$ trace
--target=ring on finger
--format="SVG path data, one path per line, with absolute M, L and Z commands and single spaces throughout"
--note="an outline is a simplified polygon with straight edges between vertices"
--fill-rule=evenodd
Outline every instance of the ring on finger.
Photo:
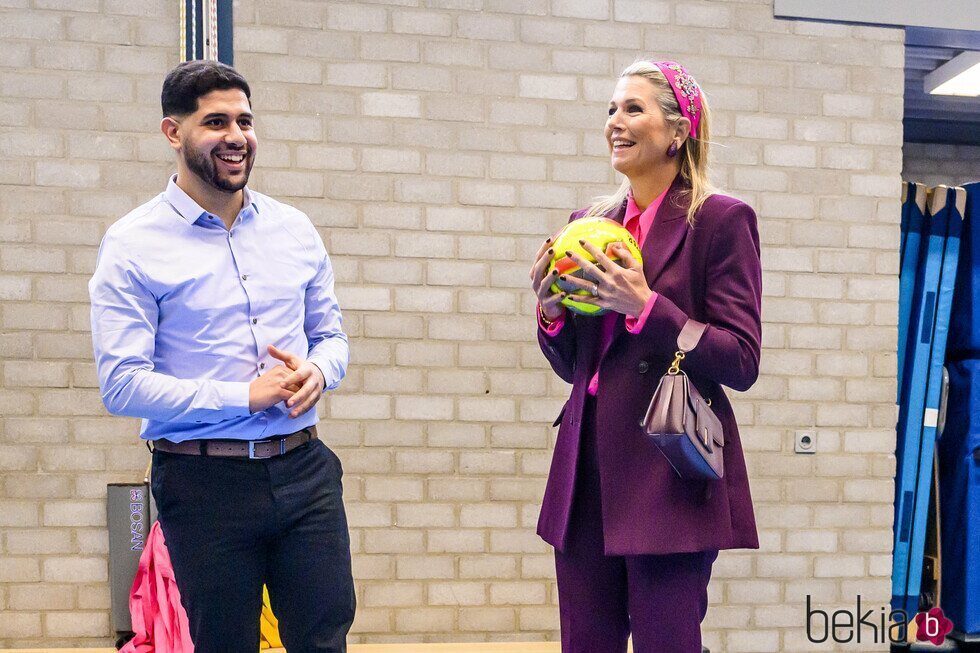
M 592 284 L 591 292 L 592 296 L 598 298 L 599 293 L 599 289 L 597 281 Z

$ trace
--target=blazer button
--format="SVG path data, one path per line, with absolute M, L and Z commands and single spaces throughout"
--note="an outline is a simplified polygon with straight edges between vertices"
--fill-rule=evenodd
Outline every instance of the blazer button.
M 638 372 L 641 374 L 645 374 L 649 369 L 649 364 L 646 360 L 640 362 L 638 366 Z

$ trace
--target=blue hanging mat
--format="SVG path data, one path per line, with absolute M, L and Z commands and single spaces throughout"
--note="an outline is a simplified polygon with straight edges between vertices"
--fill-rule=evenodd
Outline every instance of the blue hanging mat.
M 908 233 L 909 205 L 914 202 L 915 188 L 915 183 L 904 181 L 902 183 L 902 196 L 901 194 L 902 203 L 900 225 L 900 269 L 904 258 L 905 246 Z
M 925 407 L 925 382 L 913 383 L 909 379 L 925 380 L 928 375 L 927 371 L 935 314 L 935 310 L 947 223 L 945 210 L 933 215 L 923 212 L 922 240 L 915 266 L 905 266 L 903 271 L 912 276 L 912 291 L 909 297 L 909 324 L 906 330 L 905 356 L 899 393 L 899 413 L 897 427 L 896 457 L 897 463 L 895 489 L 896 493 L 894 522 L 895 536 L 892 579 L 894 607 L 904 609 L 908 582 L 908 566 L 922 420 Z M 906 249 L 906 263 L 912 259 L 911 249 Z M 899 286 L 910 286 L 908 278 L 903 278 Z
M 980 182 L 965 185 L 966 196 L 966 215 L 971 217 L 964 222 L 961 257 L 962 261 L 958 272 L 954 305 L 949 329 L 948 356 L 951 360 L 980 359 L 980 232 L 980 227 L 975 227 L 971 218 L 976 219 L 980 214 Z
M 907 339 L 917 267 L 919 260 L 921 243 L 926 222 L 925 215 L 928 188 L 922 184 L 904 182 L 903 187 L 901 256 L 899 299 L 898 376 L 898 388 L 901 393 Z
M 942 590 L 941 605 L 947 617 L 952 620 L 957 631 L 973 635 L 980 635 L 980 360 L 973 359 L 949 364 L 950 383 L 948 411 L 945 429 L 939 443 L 942 551 Z
M 927 382 L 926 399 L 918 464 L 912 535 L 910 550 L 908 596 L 918 598 L 921 589 L 922 568 L 926 542 L 928 516 L 933 489 L 933 472 L 940 411 L 943 371 L 947 348 L 949 323 L 953 303 L 965 210 L 966 194 L 962 188 L 951 188 L 947 191 L 946 206 L 948 227 L 939 287 Z M 941 210 L 942 202 L 937 191 L 932 210 Z
M 972 641 L 980 637 L 980 358 L 975 347 L 969 346 L 977 338 L 971 331 L 971 324 L 979 327 L 976 294 L 980 289 L 980 229 L 973 229 L 973 219 L 980 214 L 980 183 L 966 185 L 966 217 L 964 224 L 961 260 L 954 299 L 954 306 L 950 329 L 948 352 L 951 360 L 958 356 L 967 358 L 948 364 L 950 380 L 946 424 L 938 443 L 940 483 L 940 507 L 942 587 L 941 605 L 945 613 L 954 622 L 954 633 Z
M 921 249 L 915 276 L 900 393 L 899 418 L 897 429 L 897 459 L 895 517 L 895 542 L 893 560 L 893 607 L 913 614 L 918 610 L 930 491 L 948 327 L 958 262 L 965 198 L 964 190 L 940 186 L 933 189 L 928 199 L 924 245 Z M 906 248 L 906 261 L 911 254 Z

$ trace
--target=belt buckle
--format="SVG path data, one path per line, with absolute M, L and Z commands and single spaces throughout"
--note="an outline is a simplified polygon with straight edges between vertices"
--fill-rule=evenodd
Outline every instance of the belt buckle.
M 266 439 L 267 440 L 248 441 L 248 459 L 265 459 L 273 457 L 275 453 L 263 456 L 259 455 L 260 456 L 255 455 L 255 445 L 260 444 L 264 444 L 272 442 L 272 440 Z

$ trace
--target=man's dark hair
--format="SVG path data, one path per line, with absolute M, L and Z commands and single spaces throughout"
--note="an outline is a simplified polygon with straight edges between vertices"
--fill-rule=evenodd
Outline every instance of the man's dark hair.
M 207 60 L 194 60 L 181 63 L 168 74 L 164 81 L 161 96 L 163 117 L 189 115 L 198 109 L 198 99 L 214 90 L 220 90 L 238 88 L 250 99 L 250 88 L 244 77 L 233 68 L 223 63 Z

